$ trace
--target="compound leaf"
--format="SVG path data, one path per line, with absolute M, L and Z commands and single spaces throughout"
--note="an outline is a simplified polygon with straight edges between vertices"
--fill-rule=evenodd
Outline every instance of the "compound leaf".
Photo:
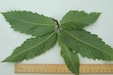
M 15 31 L 20 31 L 18 32 L 29 34 L 35 36 L 40 36 L 53 32 L 55 29 L 55 23 L 52 18 L 46 17 L 42 15 L 38 15 L 40 14 L 24 11 L 10 11 L 12 12 L 8 12 L 2 13 L 8 22 L 10 23 L 12 29 L 13 27 Z
M 74 74 L 79 75 L 79 60 L 78 53 L 79 53 L 84 57 L 86 57 L 94 59 L 100 59 L 109 61 L 113 61 L 113 49 L 104 42 L 96 35 L 92 34 L 87 31 L 83 30 L 82 28 L 91 24 L 95 22 L 98 18 L 100 14 L 101 13 L 86 13 L 83 11 L 70 11 L 62 18 L 61 23 L 61 27 L 59 24 L 57 20 L 35 13 L 24 11 L 10 11 L 12 12 L 8 12 L 2 13 L 8 22 L 10 23 L 11 27 L 12 28 L 16 31 L 23 33 L 29 34 L 36 37 L 34 38 L 28 39 L 20 46 L 16 48 L 12 54 L 3 61 L 4 62 L 20 62 L 26 59 L 26 60 L 34 58 L 36 56 L 40 55 L 44 53 L 48 50 L 54 46 L 57 40 L 58 35 L 57 30 L 58 29 L 60 30 L 59 38 L 58 42 L 61 47 L 61 55 L 64 59 L 67 66 Z M 55 27 L 58 27 L 56 30 L 55 32 Z M 59 26 L 54 26 L 57 24 Z
M 25 58 L 27 60 L 39 55 L 43 54 L 45 52 L 54 46 L 56 42 L 57 38 L 57 34 L 58 33 L 54 32 L 53 33 L 45 35 L 46 36 L 39 37 L 28 39 L 28 40 L 23 43 L 25 44 L 22 44 L 22 46 L 16 48 L 12 54 L 13 55 L 11 55 L 2 62 L 20 62 L 24 60 Z
M 86 31 L 81 29 L 82 30 L 63 30 L 59 33 L 61 33 L 61 37 L 63 38 L 63 42 L 65 42 L 65 44 L 71 48 L 73 50 L 78 53 L 79 53 L 84 57 L 86 57 L 94 59 L 100 59 L 104 60 L 111 61 L 113 60 L 113 49 L 102 41 L 98 36 L 90 33 Z
M 101 13 L 97 13 L 93 12 L 95 13 L 89 13 L 91 14 L 86 13 L 83 11 L 70 11 L 62 18 L 61 23 L 61 27 L 64 29 L 72 29 L 70 30 L 74 29 L 72 30 L 76 29 L 80 29 L 93 23 L 96 21 L 100 14 Z

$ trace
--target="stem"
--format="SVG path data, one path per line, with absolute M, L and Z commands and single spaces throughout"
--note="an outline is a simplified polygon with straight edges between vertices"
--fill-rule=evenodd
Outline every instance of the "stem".
M 53 19 L 56 23 L 57 27 L 57 29 L 61 30 L 60 27 L 60 26 L 57 20 L 53 18 Z

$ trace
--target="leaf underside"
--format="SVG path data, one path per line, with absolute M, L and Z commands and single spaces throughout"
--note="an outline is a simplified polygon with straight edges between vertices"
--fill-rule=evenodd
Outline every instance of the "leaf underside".
M 64 29 L 70 29 L 71 30 L 80 29 L 93 23 L 97 20 L 100 14 L 101 13 L 94 13 L 96 12 L 90 13 L 89 14 L 84 12 L 85 11 L 70 11 L 62 18 L 61 23 L 61 27 Z
M 5 59 L 3 62 L 20 62 L 24 60 L 24 59 L 28 60 L 29 59 L 34 58 L 34 57 L 42 54 L 54 46 L 56 42 L 57 38 L 57 34 L 54 32 L 51 34 L 49 34 L 42 37 L 38 37 L 29 39 L 24 42 L 24 44 L 22 44 L 22 46 L 16 48 L 12 54 L 12 55 Z
M 80 53 L 83 57 L 87 57 L 89 58 L 102 60 L 113 61 L 113 49 L 104 42 L 96 35 L 90 33 L 81 28 L 90 25 L 95 22 L 98 18 L 100 14 L 101 13 L 94 13 L 96 12 L 90 13 L 86 13 L 83 11 L 70 11 L 65 15 L 64 16 L 60 22 L 61 22 L 61 26 L 55 26 L 58 22 L 54 19 L 49 17 L 45 17 L 44 15 L 39 15 L 39 14 L 26 11 L 11 11 L 9 12 L 2 13 L 7 21 L 10 23 L 11 27 L 12 28 L 16 31 L 18 31 L 22 33 L 30 34 L 30 35 L 34 36 L 34 38 L 28 39 L 20 46 L 16 48 L 12 54 L 3 61 L 4 62 L 22 62 L 20 61 L 31 59 L 35 57 L 44 53 L 54 46 L 57 40 L 57 38 L 59 38 L 58 41 L 59 45 L 61 48 L 61 55 L 64 59 L 67 66 L 74 74 L 79 75 L 79 60 L 78 53 Z M 58 29 L 60 30 L 57 34 L 57 30 Z M 56 29 L 57 28 L 54 27 L 59 27 Z M 56 23 L 54 22 L 56 21 Z M 59 33 L 59 37 L 58 35 Z
M 12 28 L 16 31 L 20 31 L 18 32 L 29 34 L 35 36 L 40 36 L 53 32 L 55 29 L 55 23 L 52 18 L 46 17 L 42 15 L 38 15 L 40 14 L 24 11 L 10 11 L 12 12 L 8 12 L 2 13 L 7 21 L 10 23 L 11 27 Z
M 92 34 L 82 29 L 80 30 L 62 30 L 60 33 L 63 40 L 63 43 L 64 41 L 66 45 L 67 45 L 73 50 L 78 53 L 79 53 L 84 57 L 86 57 L 94 59 L 99 59 L 111 61 L 113 60 L 113 49 L 102 41 L 101 39 L 97 37 L 97 35 Z
M 66 64 L 70 71 L 71 70 L 74 74 L 79 75 L 79 59 L 77 53 L 73 53 L 73 51 L 62 42 L 64 41 L 61 41 L 62 39 L 63 38 L 59 37 L 59 44 L 61 47 L 61 55 L 64 59 Z

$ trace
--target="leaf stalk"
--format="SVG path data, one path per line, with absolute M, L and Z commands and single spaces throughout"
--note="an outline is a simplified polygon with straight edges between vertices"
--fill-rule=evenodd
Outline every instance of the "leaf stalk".
M 55 19 L 54 18 L 52 19 L 56 22 L 57 28 L 57 29 L 61 30 L 60 27 L 60 26 L 59 22 Z

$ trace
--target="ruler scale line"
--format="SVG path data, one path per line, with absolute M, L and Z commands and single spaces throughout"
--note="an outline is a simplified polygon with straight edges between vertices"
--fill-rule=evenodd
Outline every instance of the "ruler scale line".
M 15 64 L 15 73 L 36 73 L 43 74 L 41 73 L 46 74 L 69 74 L 72 72 L 70 71 L 69 70 L 65 64 Z M 80 67 L 80 73 L 85 74 L 113 74 L 113 64 L 81 64 Z

